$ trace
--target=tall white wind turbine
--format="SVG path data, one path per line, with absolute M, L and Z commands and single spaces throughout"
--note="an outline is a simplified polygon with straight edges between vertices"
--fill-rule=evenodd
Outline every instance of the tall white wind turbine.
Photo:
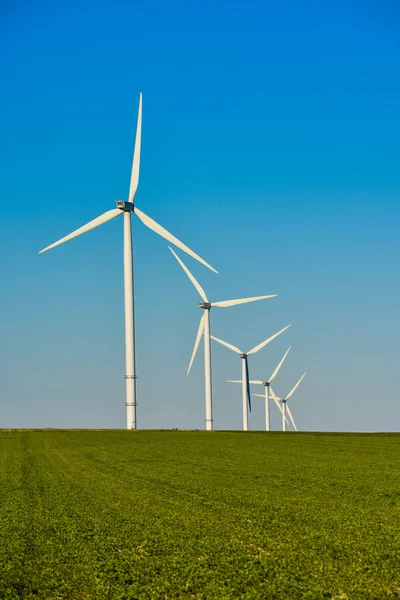
M 246 353 L 242 352 L 240 349 L 218 338 L 211 336 L 212 339 L 225 346 L 239 355 L 242 360 L 242 399 L 243 421 L 243 430 L 248 431 L 248 408 L 251 410 L 250 382 L 248 364 L 248 356 L 249 356 L 257 352 L 273 340 L 282 333 L 288 329 L 291 325 L 288 325 Z
M 204 311 L 200 321 L 198 331 L 187 374 L 189 374 L 192 365 L 200 343 L 202 335 L 204 334 L 204 356 L 205 378 L 205 400 L 206 422 L 206 430 L 213 430 L 212 393 L 211 353 L 210 334 L 210 309 L 213 307 L 228 307 L 256 301 L 269 298 L 276 297 L 277 294 L 230 300 L 226 301 L 210 302 L 207 297 L 204 290 L 183 262 L 177 255 L 172 248 L 168 247 L 190 280 L 204 302 L 199 302 L 199 307 Z
M 286 411 L 296 432 L 297 428 L 292 415 L 289 407 L 287 404 L 287 400 L 291 397 L 305 376 L 307 372 L 306 371 L 288 394 L 283 398 L 277 397 L 272 388 L 270 388 L 272 397 L 278 401 L 282 404 L 282 431 L 286 431 L 286 421 L 287 423 Z
M 61 239 L 40 251 L 42 253 L 74 238 L 111 220 L 122 215 L 124 216 L 124 287 L 125 321 L 126 365 L 126 397 L 127 429 L 137 429 L 136 411 L 137 402 L 136 389 L 135 343 L 134 320 L 133 256 L 132 245 L 131 212 L 135 214 L 147 227 L 179 248 L 215 272 L 218 272 L 198 255 L 150 217 L 140 210 L 135 203 L 135 198 L 139 180 L 142 114 L 142 95 L 140 93 L 136 136 L 129 192 L 128 201 L 120 200 L 116 202 L 117 208 L 108 211 Z
M 290 346 L 277 366 L 270 377 L 267 381 L 255 380 L 250 380 L 249 384 L 256 384 L 263 385 L 265 389 L 265 394 L 251 394 L 254 396 L 261 397 L 265 398 L 265 413 L 266 427 L 266 431 L 270 431 L 270 405 L 269 400 L 270 396 L 269 391 L 271 382 L 274 380 L 279 371 L 291 348 Z M 281 407 L 278 401 L 273 398 L 281 413 L 282 413 Z M 229 382 L 234 383 L 241 383 L 236 380 L 229 380 Z

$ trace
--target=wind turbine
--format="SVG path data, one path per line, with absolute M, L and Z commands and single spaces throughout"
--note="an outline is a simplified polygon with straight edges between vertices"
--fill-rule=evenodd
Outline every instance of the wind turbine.
M 282 406 L 282 431 L 286 431 L 286 411 L 296 432 L 297 428 L 292 415 L 289 407 L 287 404 L 287 400 L 291 397 L 305 376 L 307 372 L 306 371 L 285 398 L 281 398 L 275 395 L 275 394 L 271 386 L 271 394 L 277 401 L 281 402 Z
M 204 355 L 205 377 L 205 399 L 206 421 L 206 430 L 213 430 L 212 397 L 211 353 L 210 340 L 210 309 L 213 307 L 228 307 L 260 300 L 277 296 L 277 294 L 246 298 L 215 302 L 209 302 L 204 290 L 183 262 L 177 255 L 171 247 L 168 247 L 188 277 L 204 302 L 197 303 L 204 312 L 201 318 L 187 374 L 189 374 L 192 365 L 202 336 L 204 333 Z
M 141 145 L 142 107 L 142 94 L 140 94 L 139 102 L 137 128 L 128 201 L 120 200 L 116 202 L 117 208 L 108 211 L 61 239 L 40 251 L 42 253 L 74 238 L 111 220 L 122 215 L 124 216 L 124 288 L 125 322 L 126 368 L 126 397 L 127 429 L 137 429 L 136 415 L 137 398 L 136 393 L 135 339 L 134 324 L 134 300 L 131 213 L 133 213 L 150 229 L 191 256 L 216 273 L 218 272 L 198 255 L 136 206 L 135 199 L 139 181 L 140 155 Z
M 278 399 L 276 399 L 271 393 L 271 396 L 278 408 L 282 416 L 283 413 L 283 410 L 279 403 Z M 257 394 L 253 393 L 252 396 L 263 398 L 265 399 L 266 395 L 267 394 Z M 288 424 L 288 421 L 286 417 L 285 415 L 285 419 Z M 269 431 L 269 429 L 266 429 L 266 431 Z M 255 382 L 251 382 L 249 383 L 253 383 Z M 269 423 L 268 424 L 269 426 Z
M 265 398 L 265 411 L 266 427 L 266 431 L 270 431 L 270 412 L 269 393 L 270 385 L 274 378 L 275 378 L 279 371 L 291 348 L 290 346 L 279 363 L 270 377 L 267 381 L 254 380 L 250 380 L 249 384 L 257 384 L 265 386 L 265 394 L 253 394 L 253 396 L 261 397 Z M 273 398 L 281 413 L 282 413 L 282 409 L 278 401 Z M 236 383 L 240 383 L 240 381 L 234 380 L 229 380 L 229 382 Z
M 282 333 L 288 329 L 291 325 L 288 325 L 246 353 L 242 352 L 240 349 L 218 338 L 211 336 L 212 339 L 225 346 L 238 354 L 242 361 L 242 398 L 243 420 L 243 430 L 248 431 L 248 407 L 251 410 L 250 382 L 249 378 L 248 357 L 249 356 L 257 352 L 273 340 Z

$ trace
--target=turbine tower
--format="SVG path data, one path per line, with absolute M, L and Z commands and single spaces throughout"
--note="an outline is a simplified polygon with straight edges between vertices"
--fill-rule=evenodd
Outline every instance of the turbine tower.
M 200 343 L 201 337 L 204 333 L 204 357 L 205 379 L 205 401 L 206 423 L 206 430 L 213 430 L 212 392 L 211 352 L 210 335 L 210 309 L 213 307 L 228 307 L 256 301 L 277 296 L 277 294 L 230 300 L 226 301 L 210 302 L 207 297 L 204 290 L 183 262 L 177 255 L 171 247 L 168 247 L 188 277 L 204 302 L 198 302 L 200 308 L 204 311 L 200 321 L 194 347 L 188 369 L 187 374 L 189 374 L 192 365 Z
M 136 409 L 137 403 L 136 386 L 135 345 L 134 308 L 133 265 L 132 240 L 131 214 L 135 214 L 147 227 L 194 258 L 213 271 L 218 272 L 198 255 L 136 206 L 135 199 L 139 181 L 142 114 L 142 94 L 140 94 L 139 103 L 137 127 L 128 201 L 120 200 L 116 202 L 117 208 L 108 211 L 61 239 L 40 251 L 42 253 L 74 238 L 111 220 L 122 215 L 124 216 L 124 288 L 125 322 L 126 368 L 126 405 L 127 429 L 137 429 Z
M 243 430 L 248 431 L 248 407 L 251 413 L 251 406 L 250 385 L 248 363 L 248 356 L 249 356 L 257 352 L 273 340 L 282 333 L 288 329 L 291 325 L 288 325 L 246 353 L 243 352 L 236 347 L 218 338 L 211 336 L 212 339 L 225 346 L 239 355 L 242 360 L 242 399 L 243 421 Z
M 287 412 L 290 419 L 296 432 L 297 428 L 292 415 L 289 407 L 287 404 L 287 400 L 291 397 L 305 376 L 307 372 L 305 372 L 286 397 L 282 398 L 276 396 L 272 388 L 270 388 L 273 398 L 282 403 L 282 431 L 286 431 L 286 421 L 287 423 L 286 412 Z
M 267 381 L 254 380 L 250 380 L 249 384 L 256 384 L 263 385 L 265 389 L 265 394 L 251 394 L 254 396 L 261 397 L 265 398 L 265 413 L 266 431 L 270 431 L 270 414 L 269 391 L 271 383 L 278 373 L 292 346 L 290 346 L 281 360 L 270 377 Z M 273 398 L 281 413 L 282 413 L 282 409 L 278 401 Z M 240 381 L 234 380 L 228 380 L 228 382 L 235 383 L 240 383 Z

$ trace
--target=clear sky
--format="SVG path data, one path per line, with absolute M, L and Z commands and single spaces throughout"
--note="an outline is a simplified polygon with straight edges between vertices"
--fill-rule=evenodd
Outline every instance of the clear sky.
M 290 343 L 293 347 L 274 385 L 277 393 L 285 395 L 305 369 L 309 372 L 289 405 L 300 430 L 400 431 L 399 307 L 400 207 L 400 10 L 394 1 L 329 0 L 224 2 L 130 1 L 36 3 L 6 0 L 0 6 L 0 186 L 0 427 L 125 427 L 122 238 L 122 219 L 114 221 L 39 257 L 37 251 L 114 206 L 117 198 L 127 198 L 139 93 L 143 92 L 142 166 L 136 204 L 190 246 L 220 271 L 219 276 L 179 253 L 213 300 L 273 293 L 279 297 L 251 305 L 211 311 L 212 332 L 246 351 L 290 322 L 294 326 L 250 360 L 250 375 L 266 379 Z M 162 240 L 134 219 L 139 427 L 204 427 L 204 385 L 202 353 L 197 358 L 190 376 L 185 375 L 200 315 L 197 294 Z M 240 389 L 224 382 L 240 376 L 240 359 L 223 347 L 213 345 L 214 425 L 221 429 L 242 427 Z M 254 400 L 249 427 L 261 430 L 264 422 L 262 403 Z M 272 408 L 272 427 L 280 427 L 277 410 Z

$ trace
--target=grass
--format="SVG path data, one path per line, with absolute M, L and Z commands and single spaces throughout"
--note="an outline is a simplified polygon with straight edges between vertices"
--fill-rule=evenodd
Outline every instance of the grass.
M 400 435 L 271 433 L 134 431 L 4 431 L 0 431 L 0 599 L 106 599 L 191 598 L 223 600 L 230 598 L 263 599 L 363 599 L 400 598 L 400 484 L 399 473 Z

